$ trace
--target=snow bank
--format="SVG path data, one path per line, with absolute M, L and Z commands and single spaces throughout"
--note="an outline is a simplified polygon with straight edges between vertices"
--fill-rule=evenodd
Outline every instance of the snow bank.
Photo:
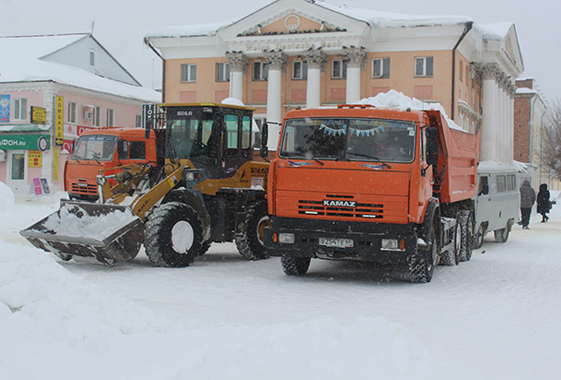
M 15 196 L 12 190 L 5 183 L 1 182 L 0 183 L 0 213 L 11 210 L 13 207 L 15 199 Z
M 58 340 L 93 338 L 109 335 L 129 334 L 147 331 L 164 331 L 164 324 L 158 317 L 148 310 L 122 298 L 106 294 L 80 278 L 76 277 L 56 263 L 52 257 L 36 249 L 0 240 L 0 336 L 12 335 L 25 336 L 49 336 Z

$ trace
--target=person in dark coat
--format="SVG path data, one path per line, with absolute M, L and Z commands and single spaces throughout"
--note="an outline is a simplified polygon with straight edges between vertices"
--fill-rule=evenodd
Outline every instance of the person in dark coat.
M 531 186 L 529 181 L 525 180 L 520 188 L 520 202 L 521 214 L 522 218 L 521 222 L 523 229 L 529 229 L 529 227 L 531 212 L 532 207 L 536 199 L 536 195 L 534 190 Z
M 539 191 L 537 197 L 537 212 L 542 215 L 542 219 L 541 223 L 547 222 L 549 218 L 546 214 L 550 211 L 551 206 L 550 199 L 550 193 L 547 187 L 546 183 L 540 185 Z

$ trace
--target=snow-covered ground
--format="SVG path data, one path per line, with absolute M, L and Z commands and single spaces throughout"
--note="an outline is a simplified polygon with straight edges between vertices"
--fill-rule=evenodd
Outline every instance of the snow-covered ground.
M 284 276 L 278 258 L 252 262 L 243 261 L 233 244 L 216 244 L 190 267 L 178 269 L 153 267 L 142 251 L 134 261 L 108 267 L 94 260 L 81 259 L 64 262 L 31 246 L 18 232 L 58 209 L 58 198 L 15 199 L 0 182 L 0 379 L 175 379 L 346 379 L 558 379 L 561 373 L 561 256 L 561 203 L 554 207 L 548 223 L 539 224 L 540 217 L 534 214 L 528 232 L 516 225 L 507 244 L 496 244 L 488 234 L 482 249 L 475 251 L 471 261 L 455 267 L 438 267 L 430 284 L 409 284 L 372 265 L 314 260 L 306 277 Z

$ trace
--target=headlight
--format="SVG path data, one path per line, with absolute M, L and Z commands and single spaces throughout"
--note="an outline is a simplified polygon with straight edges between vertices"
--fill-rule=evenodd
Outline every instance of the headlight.
M 193 172 L 186 172 L 185 175 L 185 181 L 190 182 L 194 181 L 195 179 L 195 173 Z
M 279 243 L 288 244 L 294 244 L 295 240 L 295 238 L 294 234 L 288 233 L 280 233 L 279 236 Z
M 383 250 L 400 251 L 399 241 L 396 239 L 382 239 L 381 242 L 381 249 Z

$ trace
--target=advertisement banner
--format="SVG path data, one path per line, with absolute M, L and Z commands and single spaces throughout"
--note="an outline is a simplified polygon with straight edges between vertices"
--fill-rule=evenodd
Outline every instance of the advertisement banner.
M 10 95 L 0 95 L 0 123 L 9 123 L 10 121 Z
M 41 151 L 31 150 L 29 151 L 28 152 L 28 167 L 42 167 L 42 159 L 43 155 Z
M 55 116 L 55 146 L 63 146 L 64 132 L 64 98 L 56 95 Z
M 46 123 L 46 109 L 41 107 L 30 106 L 31 112 L 31 123 L 45 125 Z
M 0 149 L 5 150 L 15 149 L 24 150 L 37 150 L 44 151 L 49 149 L 50 136 L 46 135 L 14 135 L 12 136 L 4 135 L 0 137 Z

